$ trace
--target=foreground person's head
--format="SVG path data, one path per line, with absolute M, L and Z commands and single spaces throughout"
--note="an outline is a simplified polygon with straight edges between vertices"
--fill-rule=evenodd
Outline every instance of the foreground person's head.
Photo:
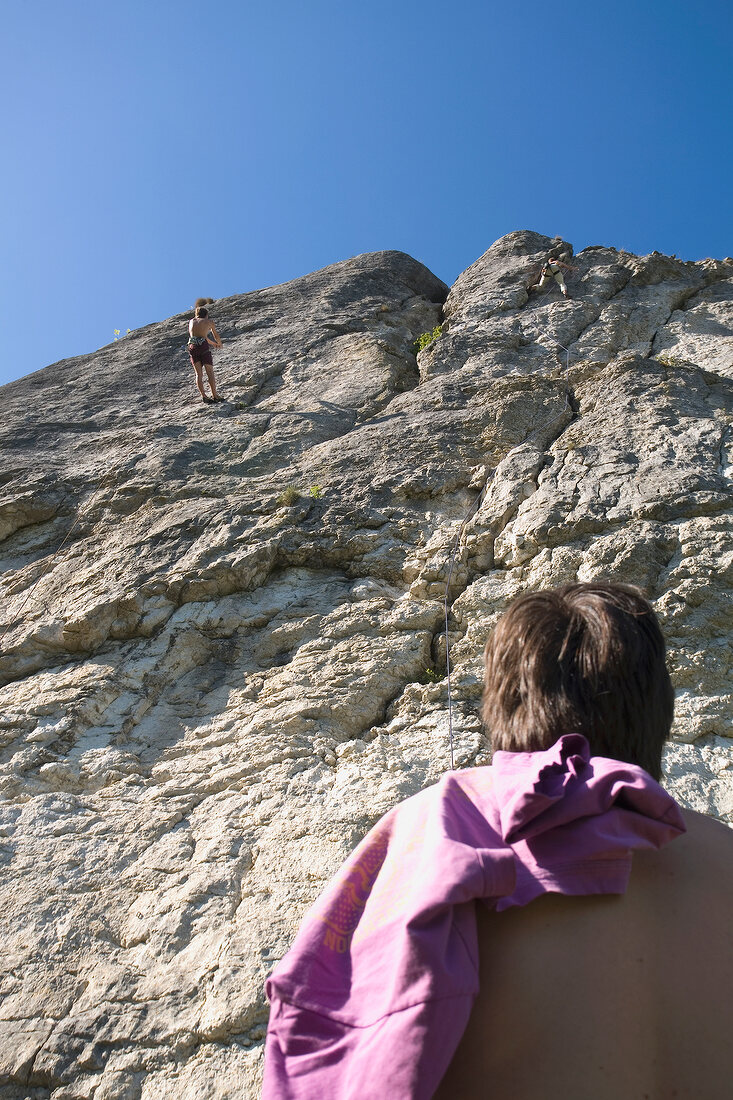
M 640 765 L 656 779 L 660 779 L 662 747 L 670 732 L 673 713 L 673 691 L 665 663 L 665 644 L 656 616 L 638 589 L 630 586 L 595 582 L 530 593 L 515 601 L 495 626 L 486 645 L 483 717 L 491 736 L 492 748 L 510 751 L 535 751 L 549 748 L 563 734 L 577 732 L 586 736 L 593 754 Z

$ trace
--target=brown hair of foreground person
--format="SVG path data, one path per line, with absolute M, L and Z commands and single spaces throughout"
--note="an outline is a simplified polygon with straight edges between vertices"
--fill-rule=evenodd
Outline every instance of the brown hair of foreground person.
M 665 661 L 665 643 L 654 611 L 638 589 L 625 585 L 593 581 L 530 593 L 516 600 L 496 625 L 486 645 L 483 719 L 491 735 L 492 749 L 530 752 L 550 748 L 563 733 L 581 732 L 589 742 L 592 754 L 637 764 L 658 780 L 661 775 L 662 747 L 669 734 L 673 715 L 673 691 Z

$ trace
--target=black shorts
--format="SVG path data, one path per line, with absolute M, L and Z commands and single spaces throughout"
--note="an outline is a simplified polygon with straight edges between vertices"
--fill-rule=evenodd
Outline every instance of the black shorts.
M 213 362 L 211 348 L 207 340 L 202 344 L 193 344 L 189 343 L 188 348 L 191 364 L 194 366 L 198 364 L 213 366 Z

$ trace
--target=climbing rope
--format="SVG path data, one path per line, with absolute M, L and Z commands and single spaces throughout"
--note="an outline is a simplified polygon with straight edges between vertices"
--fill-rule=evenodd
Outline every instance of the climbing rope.
M 460 542 L 466 528 L 478 510 L 488 488 L 498 467 L 517 447 L 522 446 L 525 441 L 510 448 L 491 471 L 487 474 L 476 498 L 469 509 L 455 537 L 450 558 L 444 594 L 444 628 L 446 659 L 448 707 L 450 768 L 454 771 L 454 743 L 452 693 L 449 636 L 449 597 L 453 571 Z M 569 349 L 545 330 L 540 328 L 540 333 L 566 352 L 565 373 L 565 403 L 560 413 L 549 418 L 530 433 L 535 435 L 561 417 L 570 406 Z M 543 299 L 551 287 L 551 283 L 539 297 Z

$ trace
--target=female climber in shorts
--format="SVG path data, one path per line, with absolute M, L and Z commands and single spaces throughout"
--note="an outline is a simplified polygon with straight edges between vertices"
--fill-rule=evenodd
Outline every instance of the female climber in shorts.
M 195 309 L 195 316 L 189 321 L 189 335 L 188 348 L 190 359 L 196 375 L 196 384 L 204 403 L 211 403 L 220 402 L 225 400 L 217 394 L 211 349 L 213 347 L 222 348 L 222 343 L 215 326 L 208 316 L 208 312 L 204 305 L 197 303 Z M 211 392 L 211 397 L 206 396 L 203 386 L 203 370 L 205 366 Z M 213 343 L 209 338 L 210 333 L 213 338 Z

